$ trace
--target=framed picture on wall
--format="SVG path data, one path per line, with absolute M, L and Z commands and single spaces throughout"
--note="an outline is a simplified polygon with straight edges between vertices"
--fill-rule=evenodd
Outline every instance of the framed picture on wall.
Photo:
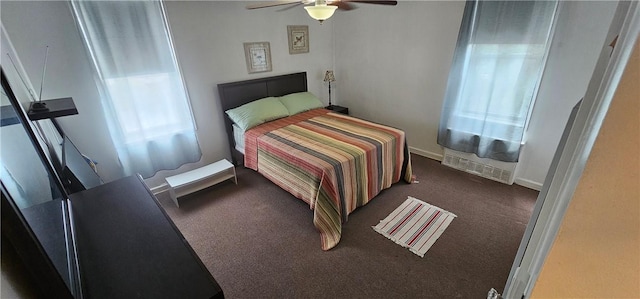
M 249 43 L 243 43 L 244 47 L 246 61 L 248 73 L 268 72 L 272 71 L 272 67 L 270 49 L 270 42 L 251 42 Z
M 290 25 L 287 26 L 289 49 L 289 53 L 292 54 L 309 53 L 309 39 L 308 26 L 304 25 L 298 25 L 294 26 Z

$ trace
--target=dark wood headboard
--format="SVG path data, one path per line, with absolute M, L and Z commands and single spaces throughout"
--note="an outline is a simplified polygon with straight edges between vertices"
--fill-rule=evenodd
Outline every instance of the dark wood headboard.
M 232 122 L 224 111 L 241 106 L 247 103 L 270 96 L 277 97 L 292 93 L 307 91 L 307 76 L 306 72 L 300 72 L 291 74 L 248 80 L 225 83 L 217 85 L 220 97 L 220 102 L 223 113 L 227 135 L 234 165 L 241 165 L 243 161 L 243 155 L 235 149 L 232 126 Z

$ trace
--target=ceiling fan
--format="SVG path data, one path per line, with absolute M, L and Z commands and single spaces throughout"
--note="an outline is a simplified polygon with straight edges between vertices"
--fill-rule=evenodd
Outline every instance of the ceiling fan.
M 246 7 L 248 9 L 255 9 L 262 8 L 285 5 L 289 5 L 296 6 L 301 4 L 305 5 L 314 3 L 314 5 L 305 6 L 304 8 L 312 18 L 317 20 L 321 23 L 332 16 L 336 9 L 347 11 L 351 10 L 355 8 L 351 3 L 363 3 L 394 6 L 397 5 L 397 1 L 387 1 L 365 0 L 291 0 L 278 1 L 264 2 L 255 4 L 251 4 Z

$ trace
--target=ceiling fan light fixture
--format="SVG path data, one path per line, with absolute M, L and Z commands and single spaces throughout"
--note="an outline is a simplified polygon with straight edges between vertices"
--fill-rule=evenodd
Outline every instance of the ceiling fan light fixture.
M 317 5 L 317 4 L 313 6 L 307 6 L 303 8 L 306 10 L 310 17 L 321 22 L 331 17 L 334 13 L 337 8 L 337 6 L 327 5 L 326 4 L 322 5 Z

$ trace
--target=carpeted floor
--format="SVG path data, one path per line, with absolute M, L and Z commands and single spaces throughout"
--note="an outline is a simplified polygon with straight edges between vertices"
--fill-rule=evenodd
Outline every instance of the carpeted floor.
M 338 246 L 327 252 L 321 250 L 319 235 L 312 223 L 312 212 L 304 202 L 295 198 L 255 172 L 238 167 L 238 185 L 226 182 L 181 199 L 181 208 L 177 208 L 166 193 L 157 196 L 170 216 L 223 289 L 227 298 L 485 298 L 490 287 L 502 291 L 520 241 L 539 192 L 518 186 L 509 186 L 448 168 L 433 160 L 413 155 L 413 169 L 420 183 L 412 184 L 398 183 L 374 198 L 372 202 L 352 213 L 343 228 L 342 238 Z M 452 212 L 458 216 L 422 259 L 377 233 L 371 228 L 403 202 L 409 195 Z

